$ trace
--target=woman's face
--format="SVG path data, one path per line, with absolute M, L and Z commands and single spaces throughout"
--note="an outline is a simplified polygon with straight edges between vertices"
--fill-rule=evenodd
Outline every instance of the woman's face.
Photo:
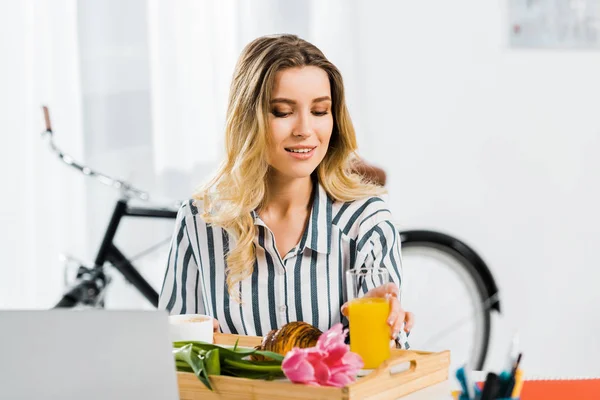
M 276 74 L 272 99 L 270 103 L 269 125 L 271 144 L 268 150 L 268 163 L 277 173 L 290 178 L 298 178 L 309 177 L 326 155 L 333 127 L 332 105 L 330 84 L 327 73 L 318 67 L 308 66 L 282 70 Z

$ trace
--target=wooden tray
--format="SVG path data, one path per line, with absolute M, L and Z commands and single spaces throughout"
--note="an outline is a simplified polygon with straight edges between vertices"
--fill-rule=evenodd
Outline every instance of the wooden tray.
M 210 380 L 214 391 L 208 390 L 193 373 L 177 372 L 180 400 L 252 400 L 256 399 L 281 400 L 309 399 L 314 400 L 326 399 L 345 400 L 365 399 L 376 400 L 396 399 L 434 384 L 447 380 L 450 361 L 450 351 L 436 353 L 393 349 L 391 358 L 370 374 L 343 388 L 327 387 L 318 387 L 292 383 L 285 380 L 266 381 L 224 376 L 211 376 Z M 255 337 L 220 334 L 215 334 L 215 343 L 221 345 L 233 345 L 239 338 L 239 347 L 254 347 L 260 344 L 261 338 Z

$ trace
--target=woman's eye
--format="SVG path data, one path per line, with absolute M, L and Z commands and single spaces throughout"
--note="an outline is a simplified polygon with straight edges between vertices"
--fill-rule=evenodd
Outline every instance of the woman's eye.
M 290 113 L 292 112 L 284 112 L 276 110 L 273 110 L 272 113 L 275 117 L 280 118 L 284 118 L 292 114 Z
M 328 110 L 323 110 L 325 111 L 313 111 L 313 115 L 318 116 L 323 116 L 328 114 Z

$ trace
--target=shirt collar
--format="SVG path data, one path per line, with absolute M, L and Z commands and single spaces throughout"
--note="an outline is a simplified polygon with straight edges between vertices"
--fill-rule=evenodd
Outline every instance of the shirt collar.
M 321 184 L 316 180 L 317 189 L 314 193 L 312 201 L 311 213 L 307 227 L 304 232 L 298 247 L 298 253 L 303 253 L 305 246 L 319 253 L 325 254 L 329 254 L 331 250 L 332 218 L 332 208 L 333 202 Z M 260 218 L 254 209 L 252 213 L 255 225 L 267 227 L 265 223 Z

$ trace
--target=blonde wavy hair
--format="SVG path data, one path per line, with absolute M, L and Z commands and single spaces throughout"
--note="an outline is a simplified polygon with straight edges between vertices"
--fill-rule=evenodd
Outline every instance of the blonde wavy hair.
M 318 180 L 333 200 L 345 202 L 382 194 L 385 190 L 352 171 L 353 163 L 358 160 L 355 131 L 346 106 L 342 76 L 339 71 L 323 54 L 318 48 L 294 35 L 285 34 L 260 37 L 248 44 L 243 50 L 237 63 L 230 89 L 225 131 L 225 145 L 226 155 L 215 176 L 194 194 L 193 199 L 203 202 L 202 217 L 206 223 L 222 227 L 233 237 L 236 243 L 227 256 L 227 283 L 229 294 L 240 302 L 238 284 L 252 274 L 255 262 L 255 247 L 253 241 L 256 235 L 256 229 L 252 212 L 264 205 L 268 190 L 266 182 L 269 169 L 266 159 L 266 152 L 270 142 L 269 135 L 268 117 L 276 73 L 284 69 L 307 66 L 315 66 L 324 70 L 328 75 L 331 87 L 333 120 L 334 124 L 328 151 L 316 170 Z

